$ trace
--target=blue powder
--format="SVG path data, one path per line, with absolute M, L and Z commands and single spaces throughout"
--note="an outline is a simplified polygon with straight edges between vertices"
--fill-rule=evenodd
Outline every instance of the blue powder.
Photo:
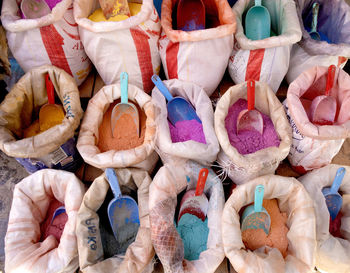
M 185 259 L 190 260 L 195 260 L 199 259 L 200 253 L 207 249 L 207 241 L 209 232 L 208 225 L 208 219 L 206 218 L 204 222 L 200 219 L 192 214 L 186 213 L 181 218 L 179 222 L 177 227 L 177 231 L 182 239 L 184 246 L 184 255 Z

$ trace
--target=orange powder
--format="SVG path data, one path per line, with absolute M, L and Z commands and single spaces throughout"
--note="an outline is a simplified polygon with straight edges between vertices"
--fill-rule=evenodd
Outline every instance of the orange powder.
M 268 235 L 261 229 L 249 229 L 242 232 L 242 238 L 243 242 L 248 249 L 253 250 L 257 249 L 266 245 L 267 246 L 278 249 L 285 258 L 287 254 L 288 243 L 287 234 L 289 229 L 286 225 L 287 219 L 286 213 L 281 213 L 279 209 L 278 204 L 276 198 L 271 200 L 263 200 L 263 206 L 269 214 L 271 219 L 271 224 L 270 231 Z
M 112 110 L 115 105 L 121 101 L 116 99 L 109 107 L 105 113 L 101 124 L 99 128 L 99 140 L 97 145 L 101 152 L 105 152 L 111 150 L 126 150 L 134 148 L 143 144 L 145 135 L 146 125 L 146 120 L 147 118 L 145 114 L 138 105 L 134 104 L 137 108 L 139 113 L 140 125 L 140 137 L 137 136 L 135 125 L 131 117 L 125 114 L 121 116 L 119 120 L 117 121 L 114 129 L 115 137 L 112 136 L 111 125 L 111 116 Z

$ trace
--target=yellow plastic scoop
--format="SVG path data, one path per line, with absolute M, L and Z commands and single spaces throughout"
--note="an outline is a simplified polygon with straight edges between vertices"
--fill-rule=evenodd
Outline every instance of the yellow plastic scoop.
M 131 16 L 129 7 L 128 2 L 127 0 L 99 0 L 100 5 L 102 9 L 103 13 L 107 20 L 111 17 L 113 17 L 119 15 L 123 15 L 129 17 Z
M 64 108 L 60 105 L 55 104 L 54 91 L 54 87 L 52 83 L 48 74 L 46 74 L 45 83 L 46 81 L 46 87 L 48 99 L 48 103 L 41 107 L 40 111 L 39 112 L 39 123 L 40 131 L 44 131 L 49 129 L 52 127 L 61 123 L 65 116 Z

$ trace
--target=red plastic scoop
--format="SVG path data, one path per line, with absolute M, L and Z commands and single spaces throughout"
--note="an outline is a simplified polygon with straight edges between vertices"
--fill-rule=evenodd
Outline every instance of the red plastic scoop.
M 332 125 L 335 121 L 336 112 L 337 108 L 337 104 L 336 99 L 329 94 L 334 82 L 336 67 L 332 65 L 328 67 L 328 72 L 326 86 L 325 95 L 318 96 L 314 98 L 311 104 L 310 108 L 309 117 L 311 122 L 317 125 Z
M 203 194 L 207 177 L 209 172 L 207 168 L 202 168 L 199 173 L 199 175 L 197 183 L 196 190 L 190 190 L 186 192 L 182 199 L 180 203 L 180 210 L 179 212 L 178 223 L 183 214 L 189 213 L 198 217 L 203 221 L 205 221 L 208 209 L 208 200 L 205 194 Z
M 261 135 L 263 132 L 263 119 L 261 113 L 255 109 L 255 81 L 253 80 L 248 80 L 247 85 L 247 93 L 248 109 L 241 111 L 238 116 L 237 121 L 237 134 L 242 131 L 254 131 L 252 130 L 258 131 Z

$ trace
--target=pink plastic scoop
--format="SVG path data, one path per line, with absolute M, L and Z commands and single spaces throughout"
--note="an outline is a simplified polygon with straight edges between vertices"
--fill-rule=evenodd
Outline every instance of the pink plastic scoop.
M 325 95 L 321 95 L 314 98 L 311 104 L 310 108 L 309 117 L 311 122 L 317 125 L 332 125 L 335 121 L 336 112 L 337 108 L 337 103 L 335 98 L 330 95 L 330 91 L 333 85 L 335 76 L 336 66 L 332 65 L 328 67 L 328 72 L 326 86 Z
M 208 209 L 208 204 L 209 206 L 208 200 L 205 194 L 203 194 L 207 177 L 209 172 L 207 168 L 202 168 L 199 173 L 196 189 L 187 191 L 183 197 L 180 203 L 180 210 L 179 212 L 178 223 L 183 214 L 189 213 L 198 217 L 203 221 L 205 221 Z
M 253 80 L 248 80 L 247 85 L 247 93 L 248 109 L 241 111 L 238 116 L 237 121 L 237 134 L 242 131 L 254 131 L 252 130 L 258 131 L 261 135 L 263 132 L 263 118 L 260 112 L 255 109 L 255 81 Z

